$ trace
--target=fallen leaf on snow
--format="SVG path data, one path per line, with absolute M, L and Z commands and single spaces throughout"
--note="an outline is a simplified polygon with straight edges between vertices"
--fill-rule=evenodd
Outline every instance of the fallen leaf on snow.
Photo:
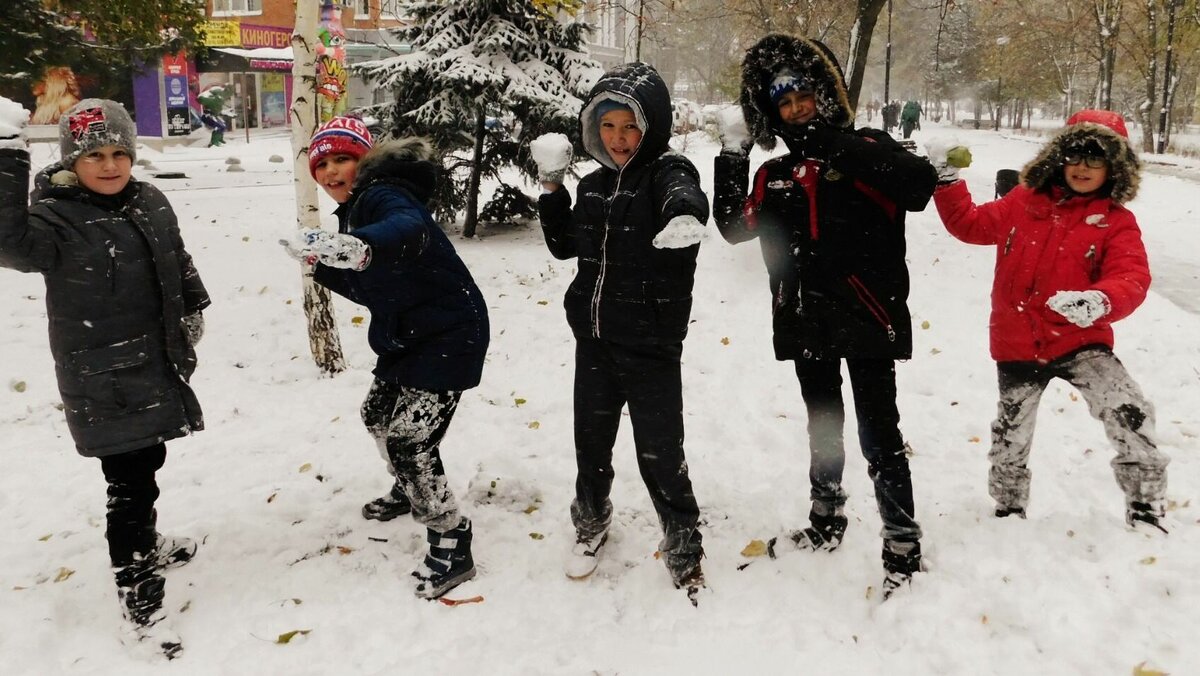
M 312 468 L 312 463 L 304 463 L 299 468 L 298 472 L 302 473 L 310 471 Z
M 54 583 L 58 583 L 64 581 L 72 576 L 76 571 L 61 566 L 53 580 Z
M 448 606 L 455 606 L 467 604 L 481 603 L 485 600 L 483 596 L 478 595 L 476 596 L 462 599 L 440 598 L 437 600 L 441 603 Z
M 1134 676 L 1169 676 L 1168 672 L 1146 667 L 1146 662 L 1144 661 L 1134 667 L 1132 672 Z
M 276 640 L 276 644 L 287 644 L 297 635 L 308 635 L 312 630 L 304 629 L 306 630 L 294 630 L 280 634 Z
M 765 555 L 767 552 L 767 546 L 764 541 L 757 539 L 753 539 L 741 550 L 740 554 L 745 557 L 756 557 Z

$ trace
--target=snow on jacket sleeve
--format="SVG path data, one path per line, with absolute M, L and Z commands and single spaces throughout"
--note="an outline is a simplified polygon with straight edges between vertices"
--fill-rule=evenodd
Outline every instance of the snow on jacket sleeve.
M 1007 236 L 1010 224 L 1011 206 L 1018 200 L 1025 189 L 1019 186 L 1008 193 L 1004 198 L 977 206 L 973 201 L 965 181 L 960 180 L 948 185 L 938 187 L 934 193 L 934 201 L 942 221 L 948 232 L 958 239 L 967 243 L 985 245 L 996 245 L 1001 243 L 1001 239 Z
M 878 190 L 906 211 L 922 211 L 927 205 L 936 187 L 937 173 L 928 160 L 906 150 L 884 132 L 864 129 L 857 133 L 842 132 L 825 127 L 821 133 L 828 137 L 824 140 L 827 153 L 824 158 L 830 168 Z
M 1138 225 L 1131 212 L 1124 211 L 1127 222 L 1113 228 L 1112 234 L 1105 244 L 1100 266 L 1099 278 L 1092 287 L 1104 293 L 1109 298 L 1110 312 L 1101 321 L 1111 323 L 1128 316 L 1141 305 L 1147 294 L 1151 281 L 1147 256 Z
M 0 149 L 0 266 L 12 268 L 24 272 L 46 272 L 56 268 L 59 259 L 58 236 L 50 226 L 36 217 L 31 217 L 28 208 L 28 193 L 30 164 L 29 153 L 23 149 Z
M 564 260 L 577 256 L 578 253 L 574 237 L 574 220 L 571 208 L 571 198 L 568 190 L 561 185 L 558 189 L 548 194 L 540 195 L 538 203 L 538 210 L 543 232 L 548 249 L 556 259 Z
M 730 243 L 738 243 L 754 239 L 757 235 L 754 211 L 761 196 L 756 192 L 747 197 L 747 179 L 749 171 L 750 161 L 747 154 L 721 152 L 714 160 L 714 186 L 713 215 L 720 233 Z M 754 180 L 757 187 L 765 178 L 765 165 L 758 170 Z
M 653 183 L 654 205 L 660 205 L 659 225 L 664 226 L 678 216 L 691 216 L 704 225 L 709 219 L 709 206 L 707 198 L 701 189 L 699 173 L 691 162 L 680 156 L 671 155 L 664 156 L 656 170 Z

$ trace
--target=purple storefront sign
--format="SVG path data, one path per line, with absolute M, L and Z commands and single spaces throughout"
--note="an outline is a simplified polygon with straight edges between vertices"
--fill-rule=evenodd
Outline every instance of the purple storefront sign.
M 145 68 L 139 71 L 135 70 L 133 82 L 134 111 L 136 122 L 137 134 L 141 136 L 160 137 L 164 136 L 161 116 L 162 112 L 162 103 L 160 99 L 160 76 L 157 68 Z

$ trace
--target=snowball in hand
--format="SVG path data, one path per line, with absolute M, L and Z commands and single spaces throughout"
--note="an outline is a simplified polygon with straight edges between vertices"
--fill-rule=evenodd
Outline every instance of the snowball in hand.
M 721 141 L 724 148 L 730 150 L 740 150 L 749 144 L 751 140 L 740 106 L 730 106 L 718 111 L 716 117 Z
M 29 119 L 29 111 L 17 103 L 0 95 L 0 138 L 15 137 L 19 135 Z
M 973 159 L 969 148 L 955 136 L 932 139 L 925 144 L 928 158 L 935 166 L 941 163 L 951 167 L 962 168 L 969 167 Z
M 547 133 L 540 136 L 530 143 L 530 149 L 533 160 L 537 165 L 541 174 L 546 175 L 564 171 L 570 163 L 572 156 L 572 144 L 565 134 L 557 133 Z

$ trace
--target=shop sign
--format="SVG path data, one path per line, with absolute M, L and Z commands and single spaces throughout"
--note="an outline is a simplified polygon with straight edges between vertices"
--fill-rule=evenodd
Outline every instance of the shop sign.
M 293 29 L 286 27 L 266 26 L 247 24 L 241 24 L 240 31 L 241 45 L 245 48 L 258 48 L 262 47 L 277 48 L 285 48 L 290 46 Z
M 211 47 L 224 46 L 242 47 L 240 23 L 236 20 L 228 20 L 226 21 L 207 21 L 202 25 L 205 32 L 204 44 Z

